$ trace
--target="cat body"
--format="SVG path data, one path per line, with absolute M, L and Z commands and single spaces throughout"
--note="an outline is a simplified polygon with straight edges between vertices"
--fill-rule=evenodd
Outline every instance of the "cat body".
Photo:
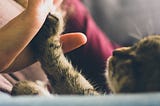
M 108 59 L 107 64 L 106 73 L 107 83 L 109 87 L 113 93 L 128 93 L 147 92 L 160 91 L 159 79 L 160 77 L 160 64 L 159 66 L 160 58 L 160 35 L 150 36 L 146 37 L 133 45 L 134 46 L 128 47 L 124 47 L 117 49 L 113 51 L 113 55 Z M 52 87 L 51 91 L 57 94 L 75 94 L 96 95 L 101 94 L 97 92 L 88 80 L 86 80 L 82 74 L 73 67 L 70 61 L 64 56 L 61 45 L 59 39 L 61 33 L 63 29 L 63 21 L 59 17 L 49 14 L 44 24 L 41 29 L 31 43 L 32 43 L 34 51 L 38 55 L 37 57 L 41 63 L 42 67 L 46 74 L 50 82 Z M 20 85 L 24 85 L 22 80 L 14 86 L 12 91 L 14 91 L 13 95 L 17 95 L 19 91 L 22 92 Z M 37 90 L 37 85 L 31 87 Z M 38 89 L 38 92 L 41 92 L 41 89 Z M 33 93 L 31 92 L 29 95 Z M 33 94 L 35 95 L 35 91 Z M 46 95 L 45 93 L 42 95 Z M 36 93 L 39 94 L 41 93 Z

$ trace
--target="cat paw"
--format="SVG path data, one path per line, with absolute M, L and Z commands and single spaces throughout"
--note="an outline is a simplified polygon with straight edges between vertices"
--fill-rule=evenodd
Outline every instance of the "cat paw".
M 11 94 L 12 96 L 27 95 L 42 95 L 49 96 L 50 94 L 47 88 L 45 83 L 41 81 L 37 81 L 35 82 L 24 80 L 26 81 L 20 81 L 15 84 L 12 89 Z

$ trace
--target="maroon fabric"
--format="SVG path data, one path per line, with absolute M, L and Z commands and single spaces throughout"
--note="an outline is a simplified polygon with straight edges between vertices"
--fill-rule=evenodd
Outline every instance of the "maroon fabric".
M 85 34 L 86 34 L 88 40 L 86 45 L 82 46 L 81 48 L 77 49 L 72 52 L 68 53 L 67 56 L 71 59 L 72 63 L 80 69 L 82 69 L 82 74 L 83 74 L 96 86 L 101 86 L 98 88 L 104 91 L 108 89 L 107 88 L 105 81 L 104 72 L 106 65 L 106 61 L 108 57 L 112 54 L 113 49 L 115 49 L 115 46 L 103 32 L 97 26 L 87 10 L 82 3 L 78 0 L 68 0 L 67 5 L 73 9 L 74 10 L 69 17 L 65 32 L 82 32 Z

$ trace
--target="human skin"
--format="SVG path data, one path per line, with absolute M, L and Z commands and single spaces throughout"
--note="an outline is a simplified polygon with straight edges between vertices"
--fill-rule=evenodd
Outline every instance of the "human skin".
M 0 44 L 2 45 L 4 45 L 0 47 L 0 58 L 1 56 L 0 65 L 0 72 L 11 72 L 16 71 L 22 69 L 27 66 L 30 65 L 36 61 L 32 52 L 30 48 L 29 43 L 33 38 L 39 30 L 44 22 L 46 17 L 53 7 L 53 1 L 54 0 L 29 0 L 27 9 L 26 9 L 20 14 L 10 21 L 4 26 L 0 29 Z M 78 46 L 70 48 L 68 47 L 70 46 L 65 46 L 69 48 L 67 49 L 68 48 L 64 48 L 64 52 L 67 52 L 74 49 L 75 48 L 80 46 Z M 79 45 L 83 44 L 87 41 L 81 43 L 81 39 L 83 41 L 84 36 L 79 37 L 76 38 L 80 41 L 80 44 Z M 58 0 L 56 1 L 54 1 L 54 3 L 60 4 Z M 66 35 L 65 35 L 60 38 L 67 38 Z M 63 44 L 67 44 L 65 41 Z M 75 35 L 72 34 L 74 37 L 76 34 Z M 66 41 L 68 40 L 63 40 Z

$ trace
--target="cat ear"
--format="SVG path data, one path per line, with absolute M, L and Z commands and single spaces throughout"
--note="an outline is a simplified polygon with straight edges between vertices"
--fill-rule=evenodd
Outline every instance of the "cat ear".
M 133 50 L 132 52 L 131 47 L 120 47 L 122 48 L 115 49 L 113 52 L 113 56 L 124 57 L 130 57 L 131 58 L 136 56 L 135 50 L 134 52 Z
M 122 55 L 128 53 L 125 51 L 127 51 L 131 48 L 129 47 L 120 47 L 122 48 L 115 49 L 113 52 L 113 56 L 117 56 Z

